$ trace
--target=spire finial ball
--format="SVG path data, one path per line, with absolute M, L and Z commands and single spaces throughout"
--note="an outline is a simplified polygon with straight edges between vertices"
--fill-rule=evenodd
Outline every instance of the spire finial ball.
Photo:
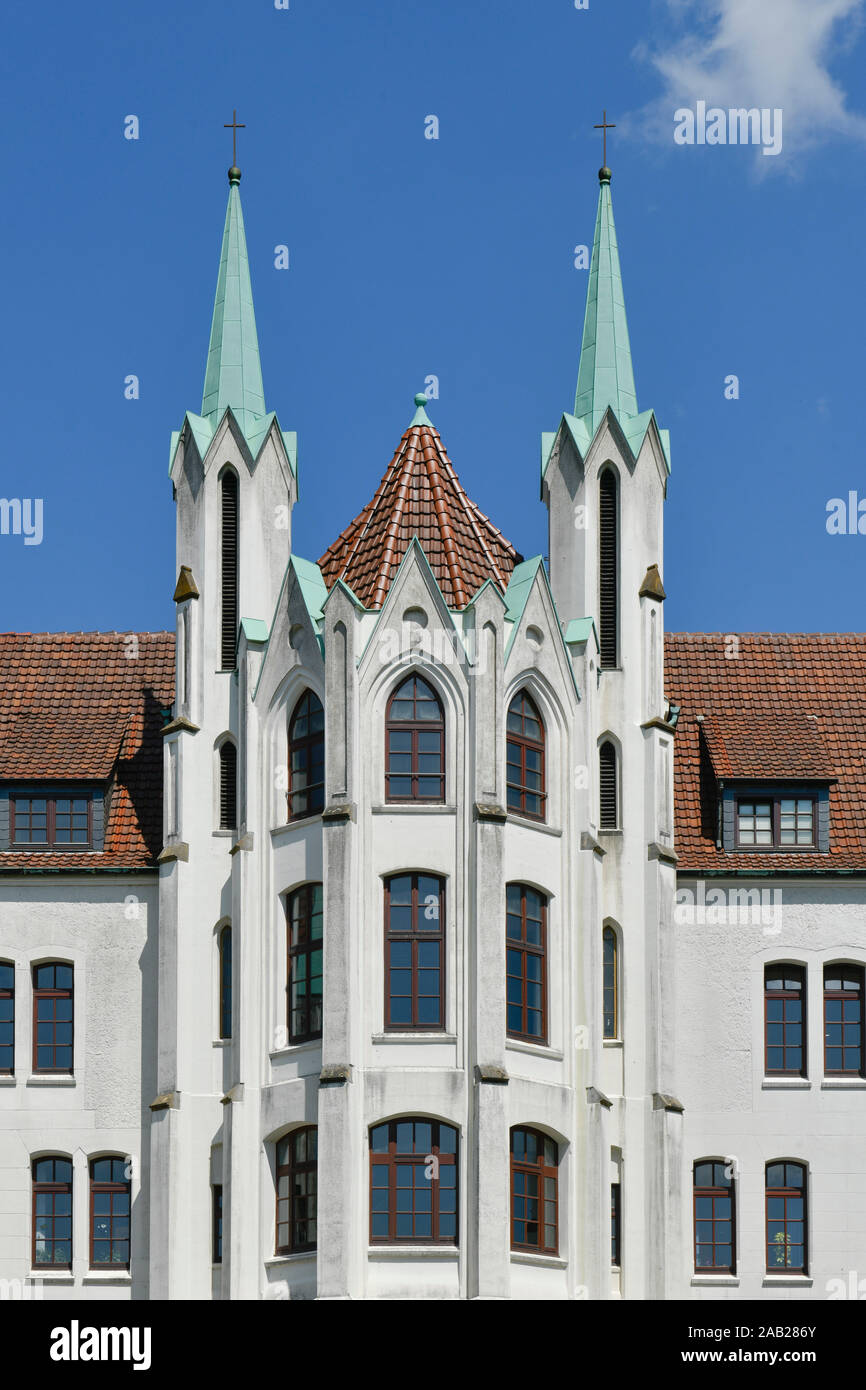
M 603 184 L 604 183 L 610 184 L 612 176 L 612 172 L 610 168 L 604 165 L 599 171 L 599 182 Z
M 228 171 L 228 177 L 230 185 L 238 185 L 241 179 L 241 171 L 237 166 L 233 165 Z
M 426 406 L 428 399 L 424 393 L 417 393 L 414 398 L 414 402 L 416 406 L 421 407 Z

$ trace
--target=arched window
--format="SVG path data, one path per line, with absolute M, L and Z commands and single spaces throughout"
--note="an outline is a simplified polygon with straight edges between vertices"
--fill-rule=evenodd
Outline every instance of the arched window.
M 54 962 L 33 966 L 33 1072 L 52 1072 L 73 1073 L 73 967 L 70 963 Z
M 15 966 L 10 962 L 0 962 L 0 1074 L 9 1075 L 14 1074 L 14 1029 L 15 1007 Z
M 69 1158 L 50 1156 L 32 1160 L 32 1264 L 34 1268 L 49 1267 L 70 1269 L 72 1265 L 72 1162 Z
M 370 1127 L 371 1191 L 370 1244 L 458 1244 L 458 1136 L 456 1127 L 421 1118 L 403 1118 Z
M 824 967 L 824 1044 L 825 1074 L 830 1075 L 856 1077 L 864 1075 L 863 985 L 864 981 L 863 966 L 837 963 Z
M 715 1273 L 736 1274 L 736 1244 L 734 1194 L 734 1183 L 731 1164 L 718 1160 L 697 1160 L 693 1169 L 694 1226 L 694 1267 L 697 1274 Z
M 127 1159 L 123 1157 L 101 1157 L 90 1162 L 90 1205 L 91 1221 L 90 1244 L 90 1267 L 129 1268 L 130 1259 L 131 1184 L 128 1175 Z
M 619 1036 L 619 1013 L 618 944 L 616 930 L 608 925 L 603 928 L 603 1038 L 616 1040 Z
M 599 747 L 599 823 L 601 829 L 618 829 L 618 775 L 616 746 L 608 739 Z
M 599 484 L 599 630 L 600 664 L 602 668 L 615 668 L 618 663 L 618 597 L 619 577 L 617 480 L 612 470 L 608 469 L 602 473 Z
M 534 703 L 524 690 L 515 695 L 508 710 L 506 751 L 507 757 L 507 806 L 509 810 L 540 820 L 545 819 L 545 768 L 544 727 L 539 713 Z
M 219 933 L 219 993 L 220 1039 L 230 1039 L 232 1034 L 232 927 L 226 924 Z
M 806 1171 L 805 1166 L 796 1162 L 778 1161 L 766 1165 L 766 1229 L 767 1273 L 808 1273 L 807 1245 L 808 1241 Z
M 556 1255 L 558 1251 L 558 1146 L 553 1139 L 533 1129 L 515 1127 L 511 1131 L 511 1249 Z
M 323 917 L 322 884 L 313 883 L 302 886 L 287 896 L 287 1023 L 290 1043 L 298 1043 L 322 1036 L 323 979 Z
M 403 681 L 392 694 L 388 704 L 386 719 L 386 799 L 390 802 L 443 802 L 445 793 L 445 731 L 444 716 L 440 700 L 430 685 L 418 675 L 413 674 Z
M 765 1070 L 767 1075 L 806 1076 L 806 1049 L 805 1042 L 806 1008 L 805 971 L 802 966 L 782 963 L 766 965 L 765 971 Z
M 324 768 L 325 754 L 324 713 L 322 705 L 315 693 L 308 689 L 296 704 L 289 726 L 289 819 L 294 820 L 321 812 L 324 806 Z
M 547 898 L 535 889 L 518 883 L 511 883 L 506 885 L 506 946 L 507 1032 L 509 1036 L 538 1043 L 546 1042 L 546 994 Z
M 219 747 L 220 787 L 220 829 L 235 829 L 237 825 L 237 749 L 233 742 L 227 740 Z
M 276 1173 L 277 1185 L 276 1212 L 276 1253 L 282 1256 L 317 1249 L 317 1130 L 315 1126 L 307 1126 L 288 1133 L 277 1145 Z
M 442 1030 L 445 1022 L 445 884 L 441 878 L 420 873 L 393 876 L 385 880 L 385 1027 L 390 1031 Z
M 238 478 L 231 470 L 227 468 L 220 480 L 221 526 L 221 666 L 225 671 L 235 668 L 239 610 L 238 587 Z

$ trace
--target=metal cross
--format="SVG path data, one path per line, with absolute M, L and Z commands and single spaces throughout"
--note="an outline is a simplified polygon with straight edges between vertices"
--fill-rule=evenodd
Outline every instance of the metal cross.
M 236 135 L 237 129 L 246 128 L 244 123 L 237 123 L 236 118 L 236 110 L 233 110 L 233 123 L 224 123 L 224 128 L 233 129 L 233 167 L 237 167 L 236 146 Z
M 611 129 L 616 128 L 615 124 L 606 122 L 606 110 L 603 111 L 603 123 L 594 125 L 594 129 L 603 129 L 603 166 L 607 167 L 606 148 L 606 135 L 607 129 Z

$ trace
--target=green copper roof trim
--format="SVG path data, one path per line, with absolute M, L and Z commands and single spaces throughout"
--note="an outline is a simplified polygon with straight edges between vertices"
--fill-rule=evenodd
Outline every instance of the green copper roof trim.
M 425 409 L 428 399 L 423 393 L 419 393 L 414 397 L 414 401 L 417 408 L 414 416 L 408 428 L 412 428 L 419 425 L 426 425 L 435 428 Z
M 275 425 L 282 439 L 292 473 L 297 481 L 297 433 L 293 431 L 283 431 L 280 427 L 277 415 L 273 412 L 253 421 L 248 428 L 244 428 L 233 407 L 227 407 L 231 412 L 247 444 L 252 460 L 256 461 L 271 428 Z M 184 418 L 184 426 L 189 426 L 201 459 L 205 458 L 217 429 L 209 419 L 187 412 Z M 169 475 L 173 468 L 182 430 L 171 432 Z
M 260 619 L 250 618 L 241 618 L 240 628 L 246 638 L 249 642 L 262 643 L 268 643 L 270 634 L 267 623 Z
M 611 412 L 620 427 L 634 459 L 638 457 L 651 423 L 655 423 L 664 458 L 667 474 L 671 472 L 670 453 L 670 432 L 666 429 L 661 429 L 652 409 L 630 418 L 620 419 L 611 408 Z M 568 414 L 564 414 L 558 432 L 542 432 L 541 465 L 542 482 L 548 468 L 554 444 L 564 423 L 568 430 L 581 460 L 586 457 L 595 436 L 590 434 L 584 421 Z M 599 428 L 605 423 L 603 415 Z
M 318 564 L 293 555 L 290 561 L 290 566 L 294 571 L 311 621 L 316 629 L 323 620 L 323 608 L 328 595 L 327 587 Z
M 227 406 L 231 406 L 245 435 L 255 419 L 266 413 L 240 193 L 236 182 L 232 182 L 228 198 L 205 378 L 201 415 L 210 418 L 214 425 L 221 419 Z
M 616 235 L 609 183 L 604 180 L 600 186 L 581 349 L 574 415 L 585 420 L 592 434 L 596 431 L 607 406 L 611 405 L 618 417 L 637 415 L 638 411 Z
M 597 650 L 599 646 L 595 620 L 591 616 L 580 619 L 573 619 L 568 624 L 564 636 L 565 645 L 580 644 L 587 642 L 590 636 L 594 635 Z
M 581 697 L 568 652 L 563 639 L 562 630 L 546 567 L 542 556 L 538 555 L 522 562 L 514 568 L 505 595 L 506 609 L 505 620 L 512 622 L 513 626 L 507 640 L 503 660 L 503 667 L 507 662 L 531 593 L 539 572 L 549 597 L 554 617 L 554 625 L 559 636 L 566 664 L 578 701 Z

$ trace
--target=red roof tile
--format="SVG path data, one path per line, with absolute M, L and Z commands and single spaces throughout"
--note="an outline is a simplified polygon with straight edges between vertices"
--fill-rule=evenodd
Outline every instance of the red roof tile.
M 493 578 L 504 591 L 514 567 L 522 558 L 464 492 L 435 427 L 418 423 L 407 430 L 372 500 L 327 550 L 318 562 L 328 589 L 341 578 L 367 608 L 380 608 L 413 536 L 417 535 L 449 608 L 463 608 L 486 580 Z
M 162 846 L 162 710 L 170 707 L 174 697 L 174 635 L 170 633 L 44 633 L 40 634 L 0 634 L 0 778 L 4 781 L 111 781 L 103 852 L 0 852 L 1 868 L 151 867 Z
M 675 841 L 680 871 L 701 873 L 707 871 L 866 870 L 866 634 L 738 634 L 673 634 L 666 635 L 666 690 L 669 700 L 681 706 L 675 741 Z M 729 853 L 715 847 L 715 778 L 839 778 L 830 788 L 830 854 L 797 853 L 796 858 L 782 854 Z M 697 716 L 703 714 L 704 739 Z

